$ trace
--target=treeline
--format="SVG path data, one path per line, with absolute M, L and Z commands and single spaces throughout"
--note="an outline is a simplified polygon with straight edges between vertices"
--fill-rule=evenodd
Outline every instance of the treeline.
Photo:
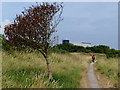
M 114 57 L 120 57 L 120 50 L 110 49 L 110 47 L 108 46 L 102 45 L 90 47 L 86 47 L 86 48 L 81 46 L 77 46 L 70 43 L 66 43 L 64 44 L 60 44 L 56 46 L 53 47 L 55 51 L 56 50 L 63 50 L 67 52 L 79 52 L 92 53 L 102 53 L 106 54 L 107 58 Z
M 64 44 L 60 44 L 56 46 L 52 47 L 50 47 L 50 52 L 61 53 L 77 52 L 92 53 L 102 53 L 106 54 L 107 58 L 113 57 L 111 58 L 116 57 L 120 57 L 120 50 L 110 49 L 110 47 L 108 46 L 102 45 L 90 47 L 86 47 L 86 48 L 81 46 L 77 46 L 70 43 L 66 43 Z M 2 49 L 10 52 L 11 54 L 14 50 L 18 50 L 19 51 L 20 50 L 30 52 L 35 51 L 29 47 L 23 47 L 25 46 L 21 47 L 16 47 L 10 46 L 7 42 L 7 41 L 4 36 L 5 35 L 1 35 L 0 33 L 0 48 L 2 48 Z

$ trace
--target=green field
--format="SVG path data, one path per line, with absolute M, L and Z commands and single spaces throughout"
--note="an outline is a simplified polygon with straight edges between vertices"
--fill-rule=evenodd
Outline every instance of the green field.
M 61 87 L 68 88 L 80 88 L 81 86 L 80 82 L 81 82 L 82 77 L 81 73 L 85 71 L 87 69 L 84 65 L 88 63 L 84 60 L 81 60 L 87 57 L 86 56 L 80 57 L 82 55 L 72 54 L 60 54 L 52 53 L 50 56 L 51 63 L 52 67 L 53 77 L 54 81 L 52 82 L 49 81 L 47 77 L 47 72 L 46 63 L 42 55 L 36 51 L 37 52 L 30 52 L 32 53 L 26 52 L 28 53 L 20 51 L 22 52 L 15 51 L 10 54 L 9 52 L 3 51 L 2 54 L 3 59 L 2 66 L 2 87 L 5 88 L 63 88 Z
M 88 66 L 91 61 L 91 56 L 89 56 L 93 54 L 85 53 L 64 53 L 66 54 L 51 53 L 50 55 L 51 67 L 52 65 L 53 79 L 54 79 L 51 83 L 48 79 L 47 74 L 47 70 L 46 63 L 43 57 L 40 53 L 36 51 L 32 52 L 18 51 L 13 51 L 12 53 L 3 50 L 2 53 L 2 87 L 5 88 L 84 88 L 85 81 L 85 74 L 87 74 Z M 118 72 L 118 62 L 116 58 L 107 59 L 105 56 L 106 55 L 99 54 L 95 54 L 97 58 L 98 61 L 97 62 L 95 65 L 96 71 L 108 78 L 105 79 L 109 81 L 103 81 L 107 83 L 110 82 L 110 87 L 117 87 L 118 82 L 118 76 L 117 78 Z M 102 79 L 102 77 L 98 77 L 101 79 Z
M 105 87 L 110 88 L 110 87 L 114 88 L 118 87 L 118 59 L 120 58 L 110 58 L 108 59 L 104 56 L 100 57 L 102 56 L 98 56 L 97 60 L 99 61 L 95 64 L 96 69 L 97 73 L 98 71 L 100 75 L 101 74 L 100 76 L 102 77 L 100 77 L 101 81 L 100 79 L 101 83 L 105 84 L 103 86 L 104 89 Z

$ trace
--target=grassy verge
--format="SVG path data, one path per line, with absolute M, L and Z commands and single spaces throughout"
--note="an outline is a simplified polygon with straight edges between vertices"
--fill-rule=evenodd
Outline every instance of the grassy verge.
M 118 87 L 118 58 L 112 58 L 108 59 L 104 57 L 99 57 L 98 61 L 95 66 L 96 66 L 96 72 L 97 70 L 99 77 L 98 75 L 99 78 L 97 79 L 99 79 L 101 84 L 103 88 L 113 88 Z
M 87 63 L 88 62 L 86 56 L 83 56 L 82 59 L 80 54 L 60 54 L 52 53 L 50 57 L 54 81 L 50 83 L 47 77 L 47 70 L 46 63 L 43 57 L 40 53 L 36 52 L 30 52 L 32 53 L 27 52 L 27 53 L 20 51 L 22 52 L 19 52 L 15 51 L 11 54 L 5 51 L 3 51 L 2 54 L 3 59 L 2 62 L 2 87 L 5 88 L 80 88 L 81 86 L 82 75 L 81 73 L 86 70 L 86 68 L 85 66 Z M 85 59 L 87 60 L 82 60 Z

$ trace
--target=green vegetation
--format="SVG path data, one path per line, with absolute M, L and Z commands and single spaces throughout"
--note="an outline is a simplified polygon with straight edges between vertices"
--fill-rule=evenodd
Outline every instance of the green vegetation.
M 85 48 L 81 46 L 76 46 L 70 43 L 66 43 L 64 44 L 60 44 L 52 48 L 60 49 L 70 52 L 85 52 Z
M 90 47 L 85 47 L 87 48 L 80 46 L 76 46 L 72 44 L 68 43 L 64 43 L 66 44 L 60 44 L 56 46 L 50 48 L 50 51 L 56 53 L 64 53 L 73 52 L 77 52 L 92 53 L 97 53 L 106 54 L 106 57 L 109 58 L 120 57 L 120 50 L 110 49 L 109 46 L 102 45 Z M 22 50 L 26 51 L 27 50 L 31 51 L 32 49 L 28 47 L 13 47 L 12 45 L 12 47 L 9 45 L 5 43 L 7 42 L 2 34 L 1 36 L 0 34 L 0 48 L 2 46 L 2 42 L 3 43 L 3 47 L 2 48 L 5 50 L 9 51 L 13 49 Z M 3 42 L 1 41 L 3 40 Z
M 69 54 L 60 54 L 52 53 L 50 57 L 53 75 L 53 77 L 54 81 L 50 82 L 47 77 L 47 74 L 46 69 L 47 69 L 45 61 L 42 55 L 36 51 L 32 52 L 27 52 L 27 53 L 23 51 L 15 51 L 11 53 L 7 51 L 3 50 L 2 54 L 3 58 L 3 64 L 2 69 L 3 67 L 2 76 L 3 76 L 2 81 L 3 81 L 2 84 L 3 88 L 40 88 L 62 88 L 60 87 L 69 88 L 79 88 L 80 86 L 80 82 L 82 78 L 81 72 L 83 72 L 86 70 L 84 66 L 81 64 L 86 63 L 86 61 L 82 61 L 80 56 L 76 57 L 75 55 Z
M 2 56 L 3 57 L 2 66 L 2 87 L 5 88 L 78 88 L 82 87 L 81 84 L 82 78 L 83 80 L 85 76 L 82 75 L 83 72 L 87 72 L 88 67 L 88 63 L 92 62 L 91 61 L 91 55 L 95 55 L 98 61 L 95 65 L 98 72 L 99 72 L 107 77 L 112 87 L 117 87 L 118 82 L 118 59 L 116 58 L 106 58 L 106 56 L 104 50 L 102 49 L 101 53 L 91 53 L 85 53 L 83 47 L 81 47 L 77 46 L 75 47 L 80 49 L 82 53 L 75 53 L 76 52 L 72 49 L 70 48 L 74 47 L 74 45 L 70 44 L 68 44 L 68 48 L 63 45 L 59 45 L 52 48 L 51 49 L 50 59 L 52 68 L 53 76 L 53 81 L 51 82 L 49 81 L 46 69 L 47 71 L 46 63 L 43 56 L 36 50 L 34 50 L 28 47 L 17 48 L 12 46 L 9 46 L 9 44 L 6 44 L 6 41 L 2 35 L 0 36 L 4 39 L 1 39 L 0 38 L 0 42 L 3 40 Z M 109 48 L 107 46 L 105 50 L 108 50 Z M 115 53 L 116 54 L 113 49 L 109 49 Z M 74 52 L 74 53 L 68 53 L 70 52 Z M 104 46 L 101 46 L 98 48 L 102 47 Z M 108 81 L 104 81 L 104 82 L 108 82 Z M 99 51 L 101 49 L 97 50 Z M 87 49 L 89 52 L 88 48 Z M 117 54 L 119 53 L 118 51 Z
M 24 8 L 24 11 L 21 12 L 21 14 L 17 14 L 15 18 L 13 23 L 4 27 L 4 33 L 7 38 L 7 42 L 12 46 L 19 47 L 29 47 L 35 50 L 38 50 L 44 57 L 46 62 L 48 73 L 48 77 L 51 82 L 53 80 L 52 75 L 52 70 L 50 65 L 49 56 L 50 55 L 48 55 L 51 42 L 51 37 L 54 32 L 56 32 L 56 28 L 59 23 L 63 20 L 62 16 L 63 8 L 63 3 L 53 2 L 55 3 L 49 2 L 43 2 L 41 3 L 36 3 L 36 5 L 32 5 L 27 8 Z
M 68 53 L 68 51 L 54 47 L 51 47 L 50 50 L 50 52 L 59 53 L 64 53 L 62 54 L 67 53 Z
M 119 57 L 120 55 L 120 50 L 110 49 L 109 46 L 101 45 L 98 46 L 88 47 L 86 49 L 90 50 L 95 53 L 101 53 L 106 54 L 107 59 L 108 58 Z
M 4 35 L 0 34 L 0 50 L 2 47 L 2 40 L 4 39 Z
M 107 80 L 109 81 L 104 81 L 103 79 L 102 83 L 105 82 L 106 82 L 106 86 L 108 83 L 110 87 L 118 87 L 118 58 L 112 58 L 106 59 L 108 58 L 101 56 L 103 57 L 99 57 L 99 55 L 97 59 L 98 61 L 95 65 L 97 69 L 98 72 L 100 72 L 100 74 L 105 75 L 108 79 Z M 102 77 L 101 78 L 102 80 Z
M 52 48 L 59 49 L 61 49 L 66 51 L 69 52 L 79 52 L 92 53 L 101 53 L 106 54 L 107 58 L 119 57 L 120 55 L 120 50 L 110 49 L 109 46 L 102 45 L 90 47 L 85 47 L 87 48 L 80 46 L 76 46 L 72 44 L 68 43 L 64 43 L 66 44 L 60 44 Z
M 80 80 L 81 82 L 82 77 L 81 73 L 85 71 L 87 67 L 84 66 L 85 63 L 88 63 L 84 60 L 83 62 L 82 58 L 86 58 L 86 56 L 85 56 L 81 58 L 81 55 L 71 54 L 65 52 L 67 51 L 61 50 L 61 51 L 56 51 L 56 48 L 55 50 L 51 49 L 52 52 L 61 52 L 59 53 L 51 53 L 50 55 L 50 59 L 52 68 L 53 76 L 53 80 L 51 83 L 48 79 L 46 69 L 47 71 L 46 63 L 43 56 L 36 50 L 36 51 L 28 47 L 24 47 L 20 48 L 11 46 L 8 44 L 5 43 L 8 42 L 4 39 L 3 38 L 2 58 L 3 56 L 2 69 L 3 67 L 2 76 L 2 87 L 5 88 L 62 88 L 60 87 L 67 88 L 77 88 L 81 87 Z

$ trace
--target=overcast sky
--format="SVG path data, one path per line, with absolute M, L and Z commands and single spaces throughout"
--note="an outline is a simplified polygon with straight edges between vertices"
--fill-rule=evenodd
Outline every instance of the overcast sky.
M 65 2 L 64 5 L 63 18 L 65 19 L 58 25 L 57 30 L 59 31 L 55 34 L 59 36 L 59 43 L 63 42 L 62 41 L 62 39 L 69 39 L 71 43 L 76 42 L 87 42 L 92 44 L 93 45 L 106 45 L 111 47 L 112 48 L 118 49 L 118 3 L 116 2 Z M 14 18 L 15 18 L 16 14 L 20 14 L 24 9 L 24 7 L 27 7 L 35 3 L 25 2 L 22 3 L 18 2 L 5 2 L 3 3 L 2 4 L 2 19 L 3 25 L 5 25 L 13 22 Z M 3 30 L 0 32 L 3 33 Z

